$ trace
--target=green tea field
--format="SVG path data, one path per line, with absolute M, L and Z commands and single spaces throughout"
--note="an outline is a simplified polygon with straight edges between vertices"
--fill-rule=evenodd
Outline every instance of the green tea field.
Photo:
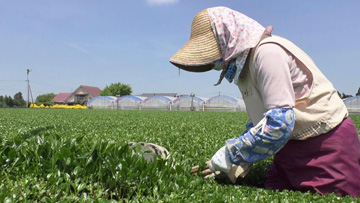
M 222 146 L 227 139 L 237 136 L 243 131 L 248 119 L 246 113 L 214 112 L 134 111 L 96 110 L 40 109 L 0 109 L 0 202 L 106 202 L 110 201 L 131 202 L 360 202 L 360 199 L 348 197 L 339 197 L 333 194 L 323 196 L 315 194 L 290 191 L 279 192 L 264 189 L 263 185 L 266 171 L 272 160 L 268 159 L 255 164 L 253 170 L 243 179 L 239 180 L 235 185 L 218 182 L 213 179 L 205 179 L 198 175 L 190 175 L 191 166 L 202 165 Z M 129 148 L 128 141 L 137 142 L 150 142 L 165 147 L 171 154 L 169 160 L 163 160 L 158 157 L 152 162 L 148 162 L 142 157 L 141 152 L 138 148 Z M 351 116 L 360 131 L 360 115 Z

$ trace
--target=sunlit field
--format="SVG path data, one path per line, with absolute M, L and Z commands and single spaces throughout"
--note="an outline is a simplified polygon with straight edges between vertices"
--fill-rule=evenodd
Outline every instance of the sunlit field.
M 53 109 L 0 109 L 0 164 L 0 202 L 25 201 L 42 201 L 46 202 L 61 201 L 80 202 L 105 201 L 110 200 L 124 202 L 287 202 L 359 202 L 360 200 L 349 197 L 339 197 L 334 194 L 323 196 L 315 194 L 286 191 L 280 192 L 263 189 L 264 175 L 272 160 L 268 159 L 256 164 L 246 178 L 237 181 L 236 185 L 228 184 L 211 179 L 205 179 L 198 175 L 190 175 L 191 166 L 202 165 L 224 144 L 225 140 L 239 135 L 248 121 L 246 113 L 234 112 L 190 112 L 97 110 Z M 150 142 L 166 147 L 171 154 L 168 160 L 157 159 L 148 163 L 141 155 L 141 151 L 136 148 L 129 148 L 128 141 L 137 142 Z M 351 115 L 359 132 L 360 126 L 360 115 Z

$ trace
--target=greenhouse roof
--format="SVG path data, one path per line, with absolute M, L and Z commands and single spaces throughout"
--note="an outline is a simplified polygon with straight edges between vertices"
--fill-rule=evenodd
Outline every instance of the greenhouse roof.
M 171 97 L 175 97 L 179 94 L 177 93 L 144 93 L 140 95 L 137 95 L 143 97 L 158 96 L 164 96 Z
M 147 98 L 140 96 L 129 95 L 125 95 L 127 96 L 123 96 L 118 99 L 121 100 L 126 98 L 130 98 L 137 101 L 142 101 Z
M 229 96 L 225 95 L 218 95 L 216 96 L 212 97 L 206 101 L 209 102 L 214 99 L 223 98 L 234 102 L 238 102 L 242 100 Z
M 101 99 L 102 99 L 106 100 L 104 99 L 109 100 L 117 100 L 117 97 L 113 96 L 97 96 L 95 97 L 88 101 L 90 102 L 87 103 L 90 103 L 96 100 Z
M 177 98 L 173 97 L 170 97 L 158 95 L 154 95 L 156 96 L 151 96 L 146 98 L 144 101 L 145 102 L 152 99 L 159 98 L 165 100 L 169 102 L 173 101 Z
M 174 103 L 177 102 L 182 99 L 188 99 L 192 97 L 188 95 L 182 95 L 184 96 L 180 96 L 180 98 L 176 98 L 174 101 Z M 207 98 L 200 97 L 194 96 L 194 100 L 201 101 L 205 102 L 207 99 Z
M 360 100 L 360 95 L 358 96 L 350 97 L 343 99 L 344 104 L 345 103 L 355 100 Z

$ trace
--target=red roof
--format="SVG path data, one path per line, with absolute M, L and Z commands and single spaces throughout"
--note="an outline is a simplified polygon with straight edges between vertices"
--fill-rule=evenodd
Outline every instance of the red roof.
M 101 91 L 101 89 L 97 87 L 88 86 L 82 85 L 79 86 L 86 91 L 93 97 L 99 96 Z
M 71 92 L 69 93 L 60 93 L 53 98 L 53 101 L 59 103 L 64 103 L 65 101 L 72 93 Z

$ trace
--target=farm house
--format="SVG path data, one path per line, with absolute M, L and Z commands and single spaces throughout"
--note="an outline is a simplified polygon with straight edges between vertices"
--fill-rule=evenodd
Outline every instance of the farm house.
M 99 96 L 92 98 L 87 104 L 87 108 L 90 109 L 117 109 L 117 97 L 111 96 Z
M 175 99 L 173 102 L 173 110 L 188 111 L 190 111 L 192 106 L 193 106 L 194 109 L 192 110 L 199 111 L 204 111 L 205 106 L 206 98 L 197 97 L 197 96 L 192 97 L 188 95 L 185 95 Z
M 224 95 L 220 95 L 212 97 L 206 101 L 205 106 L 205 110 L 208 111 L 246 111 L 245 104 L 243 100 Z
M 345 104 L 349 112 L 360 112 L 360 96 L 354 96 L 356 97 L 352 97 L 344 99 L 343 101 Z
M 67 105 L 78 104 L 85 104 L 90 100 L 95 97 L 99 96 L 101 89 L 97 87 L 82 85 L 80 85 L 74 92 L 62 93 L 60 93 L 54 97 L 52 101 L 55 103 L 53 104 L 63 104 Z
M 124 110 L 140 110 L 141 108 L 142 103 L 145 98 L 146 100 L 146 97 L 136 96 L 131 95 L 128 95 L 120 97 L 118 101 L 118 105 L 119 109 Z
M 173 101 L 177 98 L 173 97 L 170 97 L 164 96 L 157 95 L 153 96 L 150 96 L 143 100 L 142 104 L 141 109 L 146 110 L 172 110 Z

